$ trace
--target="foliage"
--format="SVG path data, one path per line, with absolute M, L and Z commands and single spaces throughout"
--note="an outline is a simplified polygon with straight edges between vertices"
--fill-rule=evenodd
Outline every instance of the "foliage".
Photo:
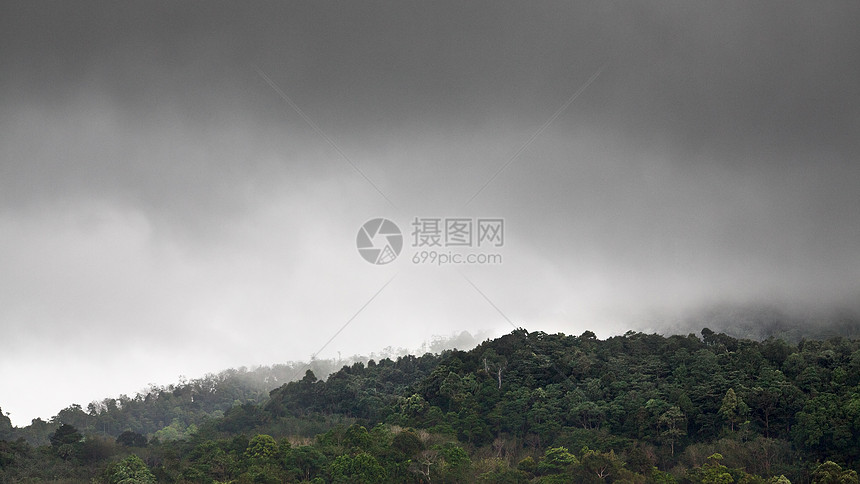
M 59 448 L 65 445 L 73 445 L 79 443 L 83 438 L 83 437 L 74 426 L 67 424 L 62 424 L 49 438 L 51 445 L 55 448 Z
M 845 470 L 833 461 L 826 461 L 818 466 L 812 474 L 813 484 L 859 484 L 858 475 L 856 471 L 852 470 Z
M 147 443 L 146 437 L 142 435 L 132 431 L 125 431 L 116 438 L 116 443 L 128 447 L 145 447 Z
M 156 478 L 142 460 L 136 455 L 133 454 L 112 466 L 108 470 L 108 482 L 111 484 L 148 484 L 156 482 Z
M 412 482 L 742 483 L 856 483 L 860 452 L 860 341 L 840 338 L 789 343 L 781 340 L 749 341 L 705 329 L 701 335 L 665 336 L 632 332 L 600 341 L 591 331 L 575 336 L 518 330 L 472 349 L 351 363 L 321 380 L 314 368 L 266 394 L 240 395 L 239 386 L 226 396 L 231 379 L 195 381 L 130 399 L 106 401 L 85 411 L 74 404 L 48 423 L 37 419 L 25 429 L 12 429 L 0 418 L 0 482 L 55 480 L 115 482 L 138 471 L 145 482 Z

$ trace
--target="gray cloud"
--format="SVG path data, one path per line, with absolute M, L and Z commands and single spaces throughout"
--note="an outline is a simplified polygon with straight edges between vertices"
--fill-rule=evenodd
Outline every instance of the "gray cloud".
M 604 336 L 709 304 L 758 302 L 823 307 L 852 306 L 860 292 L 860 201 L 858 57 L 860 7 L 850 2 L 742 2 L 692 6 L 686 2 L 624 3 L 277 3 L 233 4 L 150 2 L 144 4 L 29 2 L 0 6 L 0 285 L 0 402 L 19 425 L 71 402 L 49 400 L 35 385 L 71 367 L 69 395 L 83 399 L 133 391 L 158 378 L 214 371 L 226 366 L 305 358 L 317 350 L 393 275 L 397 278 L 325 351 L 364 354 L 386 346 L 411 346 L 457 330 L 506 332 L 511 325 L 453 270 L 410 265 L 407 253 L 392 267 L 371 267 L 358 257 L 353 244 L 357 228 L 370 217 L 391 216 L 405 231 L 414 216 L 503 216 L 509 235 L 501 267 L 463 267 L 463 271 L 517 326 L 578 333 L 589 327 Z M 464 202 L 603 64 L 601 76 L 467 207 Z M 393 209 L 254 70 L 262 69 L 396 205 Z M 118 373 L 95 381 L 91 374 L 107 361 Z

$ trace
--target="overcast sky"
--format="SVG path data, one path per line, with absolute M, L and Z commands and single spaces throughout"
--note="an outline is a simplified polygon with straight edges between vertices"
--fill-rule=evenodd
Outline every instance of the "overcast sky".
M 74 403 L 96 400 L 231 367 L 308 359 L 357 314 L 318 356 L 366 354 L 388 346 L 414 348 L 435 336 L 462 330 L 506 334 L 512 327 L 577 334 L 589 328 L 604 337 L 710 304 L 762 303 L 820 308 L 850 307 L 860 300 L 860 10 L 858 2 L 490 2 L 99 2 L 4 2 L 0 8 L 0 405 L 19 427 Z M 411 221 L 416 217 L 504 218 L 503 263 L 439 267 L 412 263 Z M 375 217 L 390 218 L 404 231 L 404 249 L 397 261 L 377 267 L 363 260 L 355 247 L 359 226 Z

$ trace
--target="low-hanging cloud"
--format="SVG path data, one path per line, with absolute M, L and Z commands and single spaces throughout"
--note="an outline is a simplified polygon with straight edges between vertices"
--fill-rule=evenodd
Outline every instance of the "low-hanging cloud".
M 101 2 L 73 5 L 48 2 L 4 6 L 0 21 L 0 303 L 0 403 L 19 426 L 71 403 L 139 389 L 150 382 L 241 365 L 309 358 L 355 316 L 321 355 L 367 353 L 387 346 L 412 347 L 456 330 L 506 332 L 519 325 L 528 329 L 609 335 L 711 304 L 770 303 L 822 308 L 852 306 L 860 293 L 860 170 L 857 134 L 860 122 L 858 7 L 838 2 L 695 5 L 680 2 L 576 4 L 260 4 L 256 7 L 165 3 L 120 6 Z M 413 217 L 488 216 L 505 218 L 504 263 L 496 266 L 428 267 L 412 265 L 406 253 L 391 266 L 373 267 L 357 256 L 354 236 L 363 222 L 380 215 L 396 221 L 407 236 Z M 599 77 L 526 147 L 525 142 L 602 66 Z M 263 71 L 319 128 L 317 132 L 256 71 Z M 40 390 L 62 373 L 62 392 Z M 470 203 L 466 202 L 509 160 L 509 164 Z M 356 167 L 394 203 L 390 205 L 351 165 Z M 363 305 L 391 278 L 392 282 L 361 312 Z

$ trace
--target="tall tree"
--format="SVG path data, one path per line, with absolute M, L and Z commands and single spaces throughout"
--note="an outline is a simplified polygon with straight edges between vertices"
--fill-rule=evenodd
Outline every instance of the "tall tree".
M 742 417 L 746 415 L 748 411 L 748 407 L 745 403 L 736 393 L 733 388 L 728 388 L 718 412 L 721 417 L 729 423 L 731 431 L 734 431 L 736 424 L 742 422 Z
M 49 438 L 51 445 L 56 448 L 60 447 L 67 444 L 75 444 L 80 442 L 84 438 L 79 432 L 77 428 L 69 424 L 62 424 Z
M 678 440 L 686 434 L 686 418 L 678 406 L 672 406 L 659 416 L 659 423 L 662 429 L 660 436 L 663 441 L 669 443 L 672 457 L 674 456 L 675 444 Z

